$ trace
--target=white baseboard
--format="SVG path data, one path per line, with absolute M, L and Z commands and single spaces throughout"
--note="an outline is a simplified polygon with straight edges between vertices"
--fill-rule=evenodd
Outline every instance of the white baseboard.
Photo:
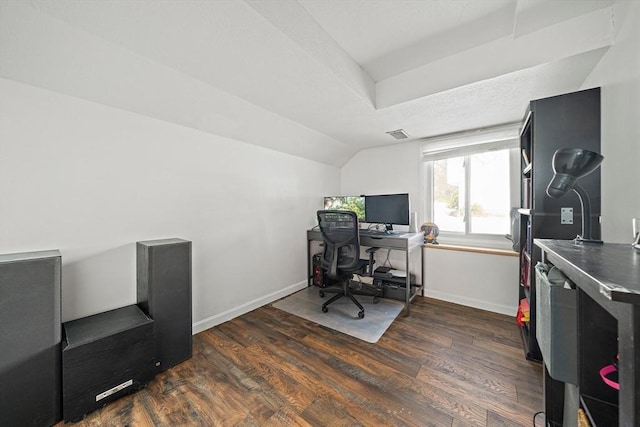
M 515 316 L 516 312 L 516 301 L 514 301 L 514 305 L 507 305 L 497 304 L 485 301 L 452 294 L 449 294 L 437 291 L 430 291 L 425 288 L 425 296 L 457 304 L 484 310 L 506 315 L 511 316 Z
M 205 330 L 232 319 L 260 307 L 287 296 L 308 286 L 306 280 L 293 285 L 292 285 L 273 293 L 248 302 L 219 314 L 207 318 L 194 323 L 192 326 L 192 332 L 194 335 Z

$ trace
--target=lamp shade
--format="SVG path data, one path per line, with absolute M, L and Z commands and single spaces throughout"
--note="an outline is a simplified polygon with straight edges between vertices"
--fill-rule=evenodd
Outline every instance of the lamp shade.
M 594 171 L 602 162 L 604 158 L 602 155 L 588 150 L 577 148 L 564 148 L 556 151 L 553 156 L 552 164 L 554 175 L 547 187 L 546 192 L 548 196 L 556 198 L 560 197 L 575 187 L 576 181 Z

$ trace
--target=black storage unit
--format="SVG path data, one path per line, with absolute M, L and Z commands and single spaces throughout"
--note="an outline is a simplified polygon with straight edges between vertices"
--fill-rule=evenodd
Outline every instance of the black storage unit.
M 62 353 L 63 375 L 63 413 L 65 421 L 78 421 L 87 413 L 147 385 L 155 377 L 155 366 L 153 332 L 153 321 L 135 305 L 130 305 L 118 309 L 63 323 L 64 337 Z
M 58 250 L 0 255 L 0 425 L 5 426 L 51 426 L 61 419 L 61 368 L 60 355 L 61 333 L 61 256 Z
M 387 267 L 379 267 L 374 271 L 373 280 L 373 284 L 376 289 L 380 289 L 383 297 L 396 300 L 405 301 L 406 297 L 406 276 L 393 276 L 390 272 L 391 268 Z M 411 286 L 410 293 L 410 298 L 411 302 L 422 288 L 422 286 L 416 283 L 416 278 L 414 274 L 410 274 L 410 282 Z
M 154 336 L 157 373 L 166 370 L 190 358 L 192 353 L 192 246 L 190 241 L 176 238 L 137 242 L 137 301 L 140 308 L 154 320 Z
M 559 198 L 552 198 L 546 195 L 546 188 L 553 176 L 552 159 L 555 152 L 562 148 L 581 148 L 600 153 L 601 117 L 600 87 L 532 101 L 527 111 L 520 137 L 521 159 L 521 196 L 519 241 L 520 245 L 519 292 L 518 305 L 523 299 L 529 303 L 529 320 L 520 327 L 525 355 L 528 360 L 543 361 L 536 337 L 536 317 L 537 303 L 536 299 L 535 266 L 541 259 L 541 249 L 533 245 L 533 238 L 571 240 L 582 232 L 581 203 L 575 192 L 570 192 Z M 579 185 L 587 191 L 591 200 L 591 224 L 592 238 L 600 239 L 601 192 L 600 168 L 592 173 L 579 180 Z M 544 389 L 546 402 L 556 402 L 553 406 L 547 405 L 545 409 L 547 420 L 551 426 L 562 420 L 562 405 L 565 385 L 550 378 L 545 367 L 545 382 Z M 573 209 L 572 224 L 561 220 L 561 209 Z

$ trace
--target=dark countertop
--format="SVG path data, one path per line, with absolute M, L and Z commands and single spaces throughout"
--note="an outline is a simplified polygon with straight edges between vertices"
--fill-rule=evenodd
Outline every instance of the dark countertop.
M 581 287 L 587 286 L 594 287 L 599 294 L 612 301 L 624 302 L 640 306 L 640 250 L 636 250 L 629 244 L 615 244 L 609 243 L 599 244 L 579 243 L 569 240 L 534 239 L 534 244 L 542 249 L 548 259 L 570 277 L 572 271 L 575 276 L 571 279 L 577 283 L 576 276 L 579 280 Z

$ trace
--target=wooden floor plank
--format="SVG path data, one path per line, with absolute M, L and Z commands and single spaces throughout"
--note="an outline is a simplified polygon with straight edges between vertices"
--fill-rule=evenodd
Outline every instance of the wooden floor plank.
M 511 317 L 418 296 L 412 305 L 411 316 L 397 318 L 379 341 L 373 345 L 297 317 L 267 305 L 193 336 L 193 358 L 156 376 L 148 387 L 89 414 L 75 426 L 83 427 L 106 426 L 294 426 L 426 426 L 449 427 L 476 426 L 530 426 L 534 414 L 542 409 L 542 365 L 525 360 L 515 320 Z

